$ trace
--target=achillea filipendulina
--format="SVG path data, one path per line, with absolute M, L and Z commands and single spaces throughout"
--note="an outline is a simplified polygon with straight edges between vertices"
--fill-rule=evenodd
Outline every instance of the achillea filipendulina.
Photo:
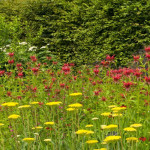
M 105 130 L 109 129 L 113 129 L 118 128 L 118 125 L 115 125 L 111 124 L 107 126 L 104 126 L 103 128 L 104 130 L 107 129 Z
M 69 111 L 73 111 L 77 109 L 73 108 L 67 108 L 66 110 Z
M 121 136 L 108 136 L 102 141 L 108 143 L 117 141 L 121 139 Z
M 87 128 L 92 127 L 94 126 L 90 124 L 85 126 Z
M 23 141 L 30 142 L 35 141 L 35 139 L 33 138 L 24 138 Z
M 45 142 L 51 142 L 51 139 L 44 139 Z
M 2 105 L 2 106 L 13 107 L 19 104 L 16 102 L 8 102 L 3 104 Z
M 78 108 L 83 107 L 83 105 L 79 103 L 76 103 L 68 105 L 69 107 L 74 108 Z
M 72 96 L 78 96 L 83 94 L 81 93 L 72 93 L 68 95 Z
M 96 150 L 108 150 L 105 148 L 101 148 L 99 149 L 93 149 Z
M 4 124 L 2 123 L 0 123 L 0 126 L 4 126 Z
M 77 134 L 86 134 L 87 132 L 87 130 L 81 129 L 75 132 Z
M 134 142 L 132 141 L 138 142 L 138 138 L 134 137 L 128 137 L 130 138 L 126 138 L 127 142 L 129 143 L 130 142 Z
M 31 105 L 35 105 L 40 103 L 39 102 L 30 102 Z
M 46 105 L 51 106 L 56 106 L 62 104 L 62 102 L 58 101 L 56 102 L 52 102 L 46 103 Z
M 85 142 L 88 144 L 93 144 L 98 143 L 98 140 L 89 140 Z
M 126 110 L 126 107 L 116 107 L 112 108 L 113 113 L 114 112 L 118 112 L 121 111 Z
M 142 126 L 142 124 L 134 124 L 130 125 L 130 127 L 137 128 Z
M 11 115 L 7 118 L 10 119 L 17 119 L 21 116 L 14 114 L 12 115 Z
M 19 109 L 26 108 L 30 108 L 32 106 L 28 105 L 23 105 L 18 107 Z
M 105 112 L 100 115 L 104 116 L 110 116 L 111 114 L 111 112 Z
M 136 129 L 132 127 L 128 127 L 123 129 L 125 131 L 132 132 L 136 131 Z
M 46 122 L 43 124 L 48 125 L 54 125 L 54 122 Z

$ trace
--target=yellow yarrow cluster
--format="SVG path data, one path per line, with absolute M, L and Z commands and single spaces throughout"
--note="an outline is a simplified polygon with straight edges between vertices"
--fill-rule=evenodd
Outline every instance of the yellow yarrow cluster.
M 88 144 L 93 144 L 98 143 L 98 140 L 89 140 L 85 142 Z
M 105 112 L 100 115 L 104 116 L 110 116 L 111 114 L 111 112 Z
M 54 122 L 46 122 L 43 124 L 48 125 L 54 125 Z
M 121 139 L 121 136 L 108 136 L 102 141 L 108 143 L 117 141 Z
M 126 110 L 126 107 L 116 107 L 112 108 L 113 113 L 114 112 L 118 112 L 121 111 Z
M 30 141 L 34 141 L 36 139 L 32 138 L 24 138 L 23 141 L 30 142 Z
M 26 108 L 30 108 L 32 106 L 28 105 L 23 105 L 18 107 L 19 109 Z
M 107 106 L 110 108 L 114 108 L 118 106 L 115 105 L 114 105 Z
M 65 110 L 70 111 L 74 111 L 76 109 L 74 108 L 68 108 Z
M 78 108 L 83 107 L 83 105 L 79 103 L 76 103 L 68 105 L 69 107 L 74 108 Z
M 10 119 L 17 119 L 21 116 L 14 114 L 12 115 L 11 115 L 7 118 Z
M 92 127 L 94 126 L 90 124 L 85 126 L 86 127 L 89 128 L 87 127 Z
M 80 135 L 83 134 L 87 135 L 95 133 L 93 131 L 81 129 L 75 132 L 75 133 Z
M 45 142 L 51 142 L 51 139 L 44 139 Z
M 99 149 L 93 149 L 96 150 L 108 150 L 105 148 L 101 148 Z
M 35 105 L 40 103 L 39 102 L 30 102 L 31 105 Z
M 3 126 L 5 124 L 1 123 L 0 122 L 0 126 Z
M 138 142 L 138 138 L 134 137 L 128 137 L 130 138 L 126 138 L 127 142 L 134 142 L 132 141 Z
M 137 128 L 142 126 L 142 124 L 133 124 L 129 126 L 132 127 Z
M 83 94 L 81 93 L 72 93 L 68 95 L 72 96 L 78 96 Z
M 132 127 L 129 127 L 125 128 L 122 130 L 127 131 L 131 132 L 136 131 L 136 129 Z
M 102 129 L 113 129 L 118 128 L 118 125 L 115 125 L 111 124 L 107 126 L 102 127 L 104 128 Z
M 62 104 L 63 103 L 59 101 L 57 102 L 50 102 L 45 105 L 53 106 Z
M 2 106 L 13 107 L 19 104 L 16 102 L 8 102 L 3 104 L 2 105 Z

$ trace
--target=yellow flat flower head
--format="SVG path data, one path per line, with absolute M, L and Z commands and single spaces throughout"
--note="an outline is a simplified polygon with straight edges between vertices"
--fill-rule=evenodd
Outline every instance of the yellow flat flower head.
M 13 107 L 19 104 L 16 102 L 8 102 L 3 104 L 2 105 L 2 106 Z
M 36 140 L 33 138 L 24 138 L 23 141 L 27 142 L 31 142 Z
M 92 127 L 94 126 L 90 124 L 85 126 L 87 128 Z
M 76 109 L 74 108 L 68 108 L 65 110 L 70 111 L 74 111 Z
M 0 123 L 0 126 L 4 126 L 4 124 L 2 123 Z
M 109 143 L 117 141 L 121 139 L 121 136 L 108 136 L 102 141 L 108 143 Z
M 142 126 L 142 124 L 133 124 L 129 127 L 132 127 L 137 128 Z
M 104 128 L 102 129 L 113 129 L 118 128 L 118 125 L 115 125 L 111 124 L 107 126 L 102 127 Z
M 83 105 L 79 103 L 76 103 L 68 105 L 69 107 L 74 108 L 78 108 L 83 107 Z
M 72 96 L 79 96 L 83 94 L 81 93 L 72 93 L 68 95 Z
M 45 105 L 52 106 L 56 106 L 61 104 L 63 103 L 59 101 L 57 102 L 50 102 Z
M 45 142 L 51 142 L 51 139 L 44 139 Z
M 100 115 L 104 116 L 110 116 L 112 114 L 109 112 L 105 112 Z
M 43 124 L 48 125 L 54 125 L 54 122 L 46 122 Z
M 7 118 L 10 119 L 17 119 L 21 116 L 14 114 L 12 115 L 11 115 Z
M 132 141 L 138 142 L 138 138 L 134 137 L 128 137 L 130 138 L 126 138 L 127 142 L 134 142 Z
M 98 140 L 89 140 L 85 142 L 88 144 L 93 144 L 98 143 Z
M 32 106 L 28 105 L 23 105 L 18 107 L 19 109 L 26 108 L 30 108 Z
M 131 132 L 136 131 L 136 129 L 132 127 L 128 127 L 123 129 L 125 131 Z
M 30 102 L 31 105 L 35 105 L 40 103 L 39 102 Z

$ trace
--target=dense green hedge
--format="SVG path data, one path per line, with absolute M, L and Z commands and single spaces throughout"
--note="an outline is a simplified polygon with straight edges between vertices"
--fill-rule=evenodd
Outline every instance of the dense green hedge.
M 149 18 L 150 14 L 150 4 L 145 0 L 40 0 L 37 1 L 25 1 L 17 4 L 13 3 L 2 3 L 0 7 L 2 16 L 3 14 L 8 21 L 14 20 L 14 15 L 20 23 L 20 30 L 18 35 L 17 35 L 19 39 L 25 39 L 33 45 L 40 46 L 44 45 L 49 44 L 49 49 L 52 53 L 57 55 L 61 59 L 65 61 L 74 61 L 79 64 L 88 63 L 92 63 L 99 60 L 105 58 L 106 54 L 116 55 L 116 60 L 119 65 L 126 65 L 130 58 L 132 58 L 132 54 L 138 53 L 138 50 L 142 48 L 150 43 L 150 22 Z

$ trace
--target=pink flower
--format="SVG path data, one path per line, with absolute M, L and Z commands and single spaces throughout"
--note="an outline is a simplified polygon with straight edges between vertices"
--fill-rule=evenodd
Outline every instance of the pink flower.
M 133 56 L 134 61 L 137 62 L 139 60 L 140 56 L 138 54 L 137 56 Z

